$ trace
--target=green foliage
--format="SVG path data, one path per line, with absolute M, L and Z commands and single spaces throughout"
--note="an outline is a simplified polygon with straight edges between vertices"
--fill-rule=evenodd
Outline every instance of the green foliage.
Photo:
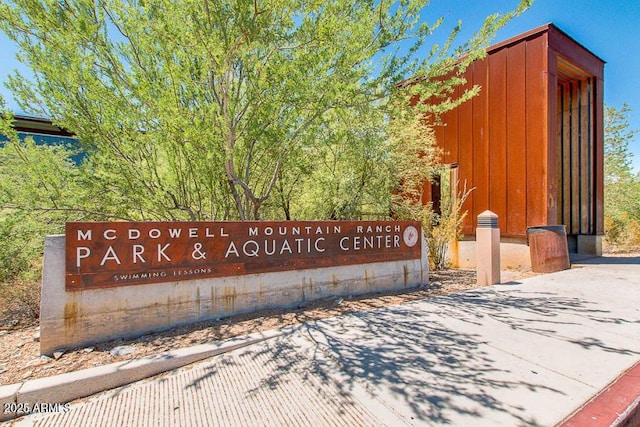
M 124 219 L 121 215 L 126 212 L 119 203 L 119 198 L 107 188 L 97 190 L 92 184 L 95 178 L 93 162 L 89 161 L 77 167 L 70 159 L 74 153 L 71 149 L 61 146 L 37 146 L 30 137 L 22 140 L 12 128 L 12 115 L 2 111 L 3 103 L 0 98 L 0 132 L 9 139 L 5 142 L 0 142 L 0 283 L 18 277 L 27 281 L 39 279 L 39 265 L 43 249 L 44 236 L 64 233 L 64 223 L 70 221 Z
M 604 196 L 605 214 L 605 238 L 609 245 L 622 250 L 640 250 L 640 174 L 634 175 L 631 164 L 632 156 L 629 146 L 638 131 L 629 128 L 628 116 L 630 110 L 626 103 L 620 110 L 613 107 L 606 107 L 604 119 L 605 132 L 604 151 L 605 192 Z
M 429 249 L 429 259 L 431 268 L 438 270 L 446 268 L 448 261 L 446 256 L 449 243 L 459 237 L 463 220 L 467 213 L 462 211 L 462 206 L 473 189 L 466 190 L 466 182 L 461 192 L 452 191 L 452 183 L 457 188 L 458 182 L 451 183 L 451 172 L 448 165 L 441 165 L 439 161 L 441 153 L 436 144 L 435 134 L 432 127 L 418 110 L 403 110 L 391 124 L 391 147 L 392 159 L 390 163 L 392 168 L 391 174 L 396 177 L 392 199 L 393 210 L 399 218 L 421 220 Z M 425 203 L 424 197 L 431 183 L 436 177 L 440 180 L 442 198 L 439 212 L 435 212 L 431 202 Z
M 36 280 L 29 280 L 17 279 L 10 282 L 0 282 L 0 325 L 7 325 L 14 326 L 21 322 L 31 322 L 39 317 L 40 305 L 40 282 Z
M 372 110 L 354 111 L 323 122 L 319 125 L 324 138 L 314 147 L 307 147 L 298 157 L 296 162 L 283 168 L 275 186 L 277 206 L 282 211 L 270 212 L 270 217 L 290 219 L 355 219 L 389 217 L 389 181 L 383 169 L 388 161 L 388 144 L 386 140 L 386 129 L 382 127 L 376 128 L 373 124 L 380 122 L 376 116 L 381 114 L 381 110 Z
M 619 110 L 614 107 L 606 106 L 604 117 L 604 132 L 605 136 L 604 147 L 604 158 L 605 184 L 611 184 L 621 180 L 632 178 L 632 154 L 629 149 L 629 145 L 638 131 L 629 128 L 628 116 L 631 111 L 628 105 L 624 104 Z
M 442 185 L 442 192 L 443 196 L 441 202 L 440 213 L 434 212 L 431 204 L 425 205 L 423 223 L 425 227 L 426 234 L 429 250 L 430 267 L 436 270 L 441 270 L 449 267 L 449 261 L 447 257 L 448 246 L 452 241 L 460 238 L 463 221 L 467 214 L 467 211 L 463 211 L 462 207 L 468 197 L 475 188 L 467 189 L 465 184 L 463 189 L 454 194 L 451 193 L 450 182 L 446 185 Z M 442 178 L 451 177 L 450 171 L 443 171 Z M 447 179 L 442 179 L 441 182 L 447 182 Z
M 496 30 L 531 3 L 523 0 L 513 14 L 490 16 L 475 37 L 453 49 L 461 25 L 456 26 L 447 42 L 418 57 L 429 35 L 443 22 L 441 18 L 428 25 L 420 22 L 429 0 L 382 2 L 268 0 L 256 1 L 168 1 L 84 0 L 54 1 L 10 0 L 0 3 L 0 29 L 19 46 L 18 59 L 30 68 L 32 79 L 15 72 L 8 84 L 21 109 L 74 132 L 88 155 L 79 167 L 69 162 L 70 151 L 63 147 L 38 147 L 31 141 L 20 141 L 11 128 L 11 116 L 1 107 L 0 132 L 11 137 L 0 149 L 0 280 L 37 275 L 44 235 L 62 232 L 65 220 L 184 220 L 376 218 L 390 215 L 397 184 L 421 181 L 408 170 L 420 164 L 423 176 L 430 176 L 435 158 L 421 132 L 427 132 L 414 119 L 423 113 L 439 114 L 472 97 L 480 88 L 474 87 L 454 98 L 454 88 L 465 83 L 463 76 L 467 64 L 481 56 Z M 412 107 L 412 119 L 403 118 L 416 94 L 432 101 Z M 410 125 L 405 131 L 393 123 Z
M 7 280 L 24 271 L 28 271 L 31 263 L 41 254 L 42 243 L 33 240 L 36 235 L 38 240 L 42 240 L 42 233 L 48 226 L 33 214 L 42 195 L 49 196 L 48 192 L 51 191 L 50 199 L 55 200 L 60 194 L 58 168 L 61 164 L 55 162 L 57 148 L 51 147 L 42 150 L 36 147 L 32 140 L 21 142 L 14 131 L 10 127 L 10 117 L 1 117 L 0 126 L 11 139 L 7 142 L 0 143 L 0 282 Z M 47 187 L 40 186 L 41 181 L 46 183 Z M 22 203 L 22 207 L 15 204 Z
M 423 198 L 432 179 L 442 168 L 439 163 L 441 153 L 437 146 L 433 128 L 427 124 L 420 111 L 412 109 L 399 108 L 390 125 L 390 149 L 391 157 L 390 161 L 391 175 L 395 178 L 393 184 L 394 192 L 392 197 L 393 211 L 401 218 L 410 218 L 418 220 L 423 217 Z
M 44 2 L 13 0 L 0 4 L 0 28 L 20 46 L 19 59 L 35 73 L 32 81 L 16 73 L 8 83 L 24 110 L 52 118 L 54 122 L 74 131 L 90 153 L 95 171 L 95 188 L 112 188 L 133 211 L 127 215 L 149 219 L 248 219 L 261 217 L 278 181 L 296 179 L 299 171 L 309 171 L 304 155 L 318 160 L 327 144 L 322 131 L 341 127 L 338 121 L 358 110 L 383 108 L 390 95 L 402 90 L 405 97 L 417 93 L 440 100 L 431 107 L 443 111 L 459 101 L 451 98 L 454 86 L 464 82 L 460 75 L 467 63 L 482 54 L 489 39 L 513 14 L 490 16 L 476 36 L 459 47 L 452 57 L 450 49 L 461 27 L 456 27 L 447 43 L 419 60 L 416 56 L 428 36 L 443 20 L 430 25 L 419 22 L 428 0 L 393 2 L 354 2 L 347 0 L 301 2 L 294 0 L 245 1 L 179 1 L 131 2 L 123 0 Z M 410 76 L 420 77 L 400 89 L 396 84 Z M 352 202 L 330 202 L 339 211 Z M 371 127 L 380 128 L 384 114 Z M 517 12 L 525 9 L 530 1 L 523 1 Z M 320 194 L 335 197 L 328 189 Z
M 40 294 L 39 276 L 45 234 L 62 234 L 65 220 L 70 217 L 63 207 L 74 201 L 74 180 L 78 172 L 68 159 L 72 153 L 61 147 L 37 147 L 31 139 L 20 141 L 10 125 L 10 115 L 1 115 L 0 120 L 0 130 L 9 137 L 9 141 L 0 143 L 0 324 L 38 317 L 39 312 Z M 3 105 L 0 98 L 0 110 Z

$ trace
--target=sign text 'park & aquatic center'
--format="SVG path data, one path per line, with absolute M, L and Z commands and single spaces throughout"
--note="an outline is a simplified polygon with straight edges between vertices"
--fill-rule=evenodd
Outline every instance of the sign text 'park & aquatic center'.
M 88 222 L 66 223 L 66 289 L 72 290 L 199 279 L 260 273 L 390 261 L 417 259 L 421 257 L 421 228 L 419 222 L 409 221 L 299 221 L 261 222 Z

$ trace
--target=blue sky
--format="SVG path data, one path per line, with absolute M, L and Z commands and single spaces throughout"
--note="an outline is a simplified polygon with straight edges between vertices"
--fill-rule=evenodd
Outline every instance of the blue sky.
M 636 36 L 640 22 L 640 2 L 633 0 L 534 0 L 533 5 L 525 13 L 511 21 L 498 33 L 494 42 L 498 42 L 547 23 L 552 22 L 557 26 L 592 52 L 607 62 L 605 69 L 605 104 L 619 108 L 626 102 L 632 109 L 630 120 L 631 128 L 640 130 L 640 85 L 637 80 L 640 68 L 640 37 Z M 467 38 L 480 27 L 485 17 L 496 12 L 505 12 L 514 8 L 518 4 L 517 0 L 433 0 L 424 12 L 423 17 L 432 23 L 439 16 L 445 17 L 445 23 L 430 41 L 440 43 L 459 19 L 463 21 L 463 32 L 460 36 L 461 40 Z M 0 31 L 0 82 L 4 82 L 13 69 L 20 68 L 20 64 L 15 60 L 15 48 Z M 640 135 L 629 145 L 634 155 L 633 164 L 636 171 L 640 171 Z M 0 92 L 7 102 L 9 108 L 17 111 L 17 106 L 8 91 L 2 86 Z

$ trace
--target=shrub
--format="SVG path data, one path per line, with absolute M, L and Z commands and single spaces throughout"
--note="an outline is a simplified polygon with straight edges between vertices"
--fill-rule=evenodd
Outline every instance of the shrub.
M 467 214 L 467 211 L 462 211 L 462 206 L 474 188 L 467 189 L 465 184 L 463 190 L 457 193 L 456 198 L 448 197 L 443 197 L 441 203 L 441 214 L 433 212 L 431 204 L 426 205 L 424 209 L 423 226 L 427 240 L 429 251 L 429 257 L 430 267 L 435 270 L 441 270 L 449 267 L 449 261 L 447 257 L 448 244 L 460 237 L 462 223 Z M 448 184 L 442 187 L 448 190 Z M 443 194 L 450 194 L 446 190 Z
M 5 325 L 15 325 L 21 322 L 29 322 L 39 318 L 40 300 L 40 284 L 39 280 L 11 280 L 13 281 L 0 283 L 0 326 Z

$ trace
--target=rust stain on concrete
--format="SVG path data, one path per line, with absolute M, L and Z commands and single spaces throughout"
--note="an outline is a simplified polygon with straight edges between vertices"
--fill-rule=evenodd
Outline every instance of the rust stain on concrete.
M 65 332 L 67 332 L 71 329 L 75 327 L 78 319 L 78 305 L 76 301 L 75 302 L 75 295 L 73 301 L 66 303 L 64 309 L 64 322 Z
M 201 312 L 201 302 L 200 289 L 198 286 L 196 289 L 196 310 L 197 316 L 199 319 Z
M 210 313 L 214 313 L 217 311 L 216 308 L 216 301 L 214 287 L 212 286 L 210 286 Z
M 407 265 L 405 265 L 407 264 L 403 265 L 404 284 L 405 288 L 408 285 L 409 273 Z
M 169 324 L 171 324 L 172 310 L 172 302 L 170 294 L 168 297 L 167 295 L 167 305 L 166 303 L 167 309 L 167 320 Z
M 225 309 L 225 311 L 233 311 L 235 307 L 235 304 L 237 296 L 237 292 L 235 287 L 224 287 L 223 292 L 221 299 Z

